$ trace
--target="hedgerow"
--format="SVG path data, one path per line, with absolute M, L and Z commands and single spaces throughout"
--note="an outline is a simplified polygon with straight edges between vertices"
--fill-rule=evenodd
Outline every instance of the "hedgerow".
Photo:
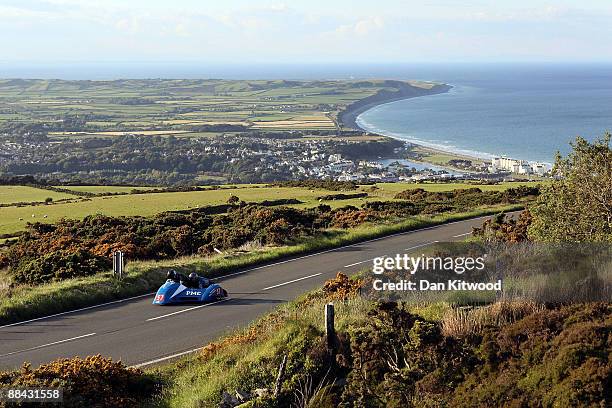
M 355 190 L 360 186 L 356 183 L 351 181 L 319 180 L 317 179 L 307 179 L 305 180 L 299 180 L 283 181 L 270 184 L 271 187 L 297 187 L 313 189 L 322 189 L 334 191 L 342 191 Z

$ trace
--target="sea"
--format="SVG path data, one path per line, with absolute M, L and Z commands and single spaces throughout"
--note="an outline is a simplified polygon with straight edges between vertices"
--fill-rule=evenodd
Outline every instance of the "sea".
M 533 161 L 553 162 L 556 151 L 566 154 L 570 151 L 570 142 L 578 135 L 590 140 L 601 137 L 606 130 L 612 130 L 612 63 L 470 63 L 400 64 L 367 63 L 335 64 L 283 64 L 261 63 L 257 64 L 189 62 L 163 63 L 154 62 L 54 63 L 9 63 L 0 61 L 0 78 L 47 78 L 94 80 L 137 78 L 192 78 L 324 80 L 329 79 L 411 79 L 447 83 L 454 87 L 447 93 L 393 102 L 377 106 L 358 116 L 358 125 L 370 131 L 448 151 L 486 158 L 500 155 Z
M 461 68 L 442 73 L 436 80 L 452 85 L 453 89 L 447 93 L 397 101 L 377 106 L 361 114 L 357 119 L 358 125 L 367 130 L 443 150 L 483 158 L 498 156 L 549 163 L 553 162 L 557 151 L 564 155 L 571 151 L 570 142 L 579 136 L 591 141 L 603 136 L 606 131 L 612 131 L 612 66 L 594 65 L 555 65 L 523 66 L 492 66 L 476 67 L 472 70 Z

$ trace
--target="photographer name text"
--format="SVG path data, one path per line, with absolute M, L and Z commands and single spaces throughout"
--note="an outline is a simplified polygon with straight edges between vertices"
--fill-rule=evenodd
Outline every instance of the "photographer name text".
M 502 279 L 495 282 L 467 282 L 459 279 L 453 280 L 449 280 L 445 282 L 433 282 L 423 279 L 416 281 L 403 280 L 397 281 L 384 281 L 381 279 L 375 279 L 373 282 L 373 289 L 377 291 L 464 291 L 502 291 Z

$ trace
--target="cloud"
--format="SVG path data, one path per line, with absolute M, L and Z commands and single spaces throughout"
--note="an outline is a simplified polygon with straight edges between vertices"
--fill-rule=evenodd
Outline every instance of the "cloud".
M 375 3 L 321 0 L 264 3 L 241 0 L 226 0 L 222 2 L 133 0 L 129 2 L 113 0 L 0 0 L 0 37 L 20 39 L 6 42 L 3 53 L 12 57 L 39 59 L 57 58 L 98 60 L 191 59 L 258 61 L 343 61 L 364 59 L 387 61 L 413 59 L 473 58 L 524 57 L 526 47 L 546 56 L 570 58 L 579 53 L 611 57 L 612 29 L 608 22 L 612 15 L 612 8 L 597 10 L 592 7 L 568 8 L 567 3 L 559 2 L 555 6 L 531 7 L 527 0 L 491 4 L 485 0 L 467 0 L 459 6 L 453 0 L 431 0 L 427 2 L 416 2 L 408 9 L 403 0 L 390 1 L 383 7 Z
M 384 20 L 380 17 L 370 17 L 372 18 L 363 19 L 351 24 L 347 24 L 339 26 L 335 31 L 339 34 L 355 34 L 360 36 L 364 36 L 381 29 L 384 27 Z

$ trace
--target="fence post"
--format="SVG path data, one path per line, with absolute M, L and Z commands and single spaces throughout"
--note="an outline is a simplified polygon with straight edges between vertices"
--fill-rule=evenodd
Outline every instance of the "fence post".
M 114 252 L 113 253 L 113 271 L 115 276 L 119 276 L 117 277 L 122 280 L 124 268 L 124 253 L 121 251 L 116 251 Z
M 327 347 L 330 350 L 335 350 L 336 337 L 334 317 L 334 307 L 333 303 L 329 303 L 325 305 L 325 328 Z

